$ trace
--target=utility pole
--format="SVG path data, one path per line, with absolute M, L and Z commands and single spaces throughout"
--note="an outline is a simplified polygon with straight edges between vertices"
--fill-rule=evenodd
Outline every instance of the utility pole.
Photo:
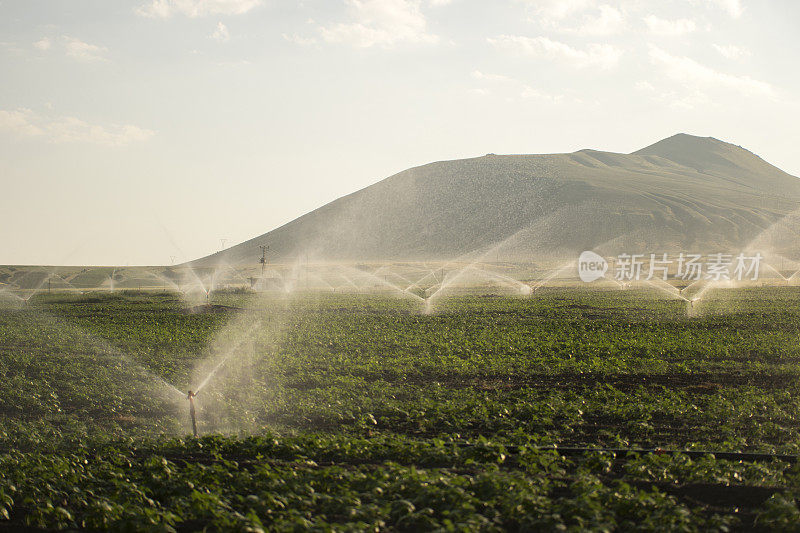
M 262 245 L 258 247 L 261 249 L 262 253 L 262 257 L 260 258 L 261 268 L 261 274 L 262 280 L 265 276 L 266 264 L 267 264 L 266 257 L 267 250 L 269 250 L 269 246 L 266 246 Z
M 221 250 L 224 250 L 226 245 L 227 239 L 223 238 L 220 239 L 221 245 Z

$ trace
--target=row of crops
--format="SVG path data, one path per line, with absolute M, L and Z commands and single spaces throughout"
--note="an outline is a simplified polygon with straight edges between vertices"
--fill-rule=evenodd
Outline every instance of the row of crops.
M 39 295 L 28 306 L 0 308 L 0 527 L 26 525 L 39 528 L 278 530 L 334 527 L 356 529 L 596 529 L 693 530 L 790 527 L 797 523 L 798 468 L 790 456 L 800 453 L 800 290 L 754 288 L 727 292 L 704 302 L 703 312 L 687 319 L 683 303 L 638 291 L 610 292 L 549 289 L 530 299 L 477 296 L 452 298 L 433 315 L 421 315 L 412 302 L 375 295 L 301 294 L 281 299 L 255 294 L 219 292 L 213 306 L 187 311 L 177 296 L 167 293 L 63 294 Z M 783 454 L 778 458 L 738 459 L 668 453 L 624 453 L 621 449 L 707 450 Z M 188 403 L 180 394 L 212 375 L 197 399 L 200 440 L 189 439 Z M 564 452 L 565 447 L 612 448 L 617 451 Z

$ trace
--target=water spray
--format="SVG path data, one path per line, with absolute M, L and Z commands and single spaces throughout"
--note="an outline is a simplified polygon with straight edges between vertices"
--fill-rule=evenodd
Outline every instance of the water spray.
M 526 296 L 530 296 L 533 294 L 534 290 L 529 285 L 525 285 L 520 288 L 521 295 Z

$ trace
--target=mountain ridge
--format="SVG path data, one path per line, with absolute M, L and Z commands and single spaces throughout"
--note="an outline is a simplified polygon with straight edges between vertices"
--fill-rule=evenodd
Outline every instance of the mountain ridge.
M 609 244 L 665 250 L 696 248 L 735 249 L 800 206 L 800 179 L 780 170 L 744 148 L 714 138 L 677 134 L 628 154 L 585 149 L 570 153 L 497 155 L 434 162 L 408 169 L 333 201 L 271 231 L 223 251 L 190 263 L 202 265 L 222 261 L 235 264 L 257 262 L 261 245 L 270 245 L 272 260 L 291 260 L 302 255 L 316 259 L 371 260 L 447 259 L 483 253 L 505 241 L 515 242 L 500 254 L 510 260 L 522 260 L 550 255 L 567 255 Z

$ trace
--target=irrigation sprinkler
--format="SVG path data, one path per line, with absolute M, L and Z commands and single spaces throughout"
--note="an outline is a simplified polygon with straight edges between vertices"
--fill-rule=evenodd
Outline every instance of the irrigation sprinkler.
M 191 390 L 188 391 L 187 400 L 189 401 L 190 409 L 189 408 L 192 425 L 193 435 L 196 439 L 198 436 L 197 426 L 196 419 L 196 411 L 195 407 L 194 400 L 197 394 Z

